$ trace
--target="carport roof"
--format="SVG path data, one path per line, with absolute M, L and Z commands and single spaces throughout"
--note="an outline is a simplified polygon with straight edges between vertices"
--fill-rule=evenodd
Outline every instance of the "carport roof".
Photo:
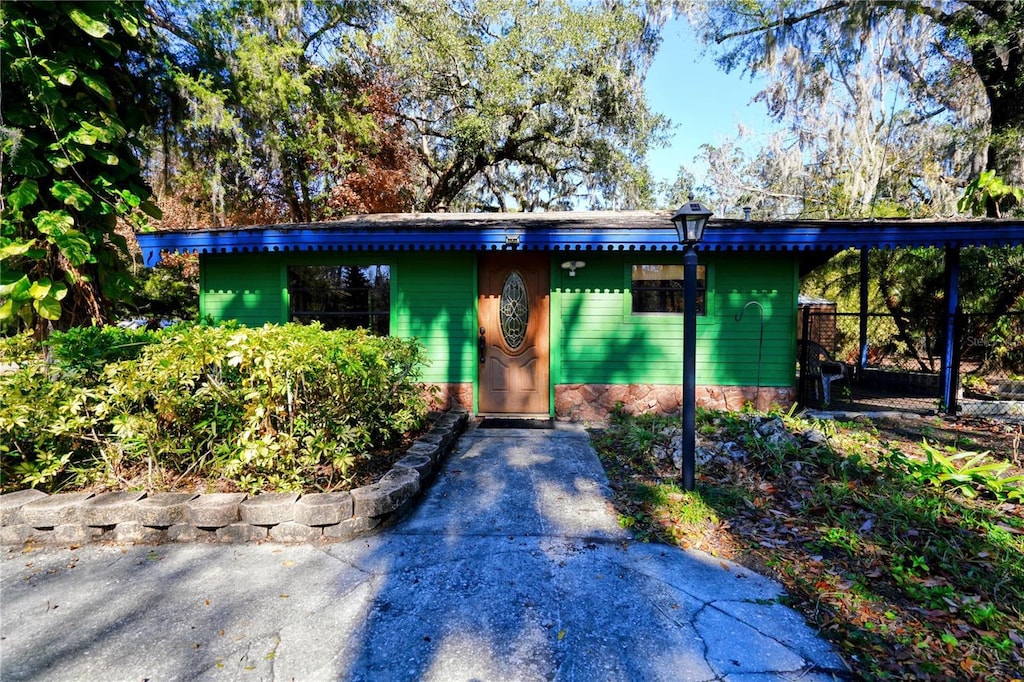
M 213 254 L 268 252 L 374 251 L 484 251 L 510 249 L 533 251 L 677 251 L 681 249 L 668 212 L 631 211 L 619 212 L 484 213 L 386 214 L 352 216 L 329 222 L 153 232 L 137 235 L 146 266 L 156 265 L 162 252 Z M 1024 243 L 1024 221 L 986 220 L 761 221 L 711 220 L 698 252 L 815 252 L 819 257 L 848 248 L 886 249 L 929 246 L 952 247 L 1018 245 Z

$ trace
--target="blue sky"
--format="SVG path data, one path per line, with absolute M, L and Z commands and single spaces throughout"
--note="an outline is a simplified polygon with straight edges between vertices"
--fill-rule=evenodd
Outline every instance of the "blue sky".
M 679 165 L 687 165 L 697 176 L 698 185 L 703 181 L 703 168 L 692 162 L 703 143 L 719 144 L 735 135 L 739 123 L 758 133 L 770 132 L 773 123 L 768 117 L 763 103 L 751 101 L 760 89 L 757 83 L 736 71 L 727 74 L 716 65 L 710 53 L 702 54 L 702 47 L 685 19 L 670 21 L 664 28 L 662 43 L 649 71 L 646 86 L 648 100 L 653 110 L 669 117 L 674 125 L 668 148 L 651 150 L 649 161 L 655 180 L 674 181 Z

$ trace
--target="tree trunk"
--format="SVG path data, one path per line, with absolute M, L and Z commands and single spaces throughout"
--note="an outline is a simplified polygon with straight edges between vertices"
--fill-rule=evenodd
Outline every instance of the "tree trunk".
M 1011 185 L 1024 184 L 1024 98 L 1020 97 L 1020 83 L 1024 83 L 1024 31 L 1017 30 L 1008 36 L 1005 43 L 997 44 L 992 38 L 974 43 L 971 47 L 973 65 L 981 80 L 990 104 L 990 138 L 986 160 L 986 170 L 993 171 Z M 990 197 L 986 210 L 988 217 L 996 217 L 998 209 Z
M 472 159 L 466 159 L 460 155 L 455 160 L 441 175 L 429 194 L 425 203 L 425 210 L 429 212 L 446 211 L 459 193 L 473 178 L 476 174 L 482 172 L 493 161 L 482 155 L 477 155 Z

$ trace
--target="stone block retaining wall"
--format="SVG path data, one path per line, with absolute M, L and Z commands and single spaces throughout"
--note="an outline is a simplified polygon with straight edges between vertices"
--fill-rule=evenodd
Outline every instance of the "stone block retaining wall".
M 375 528 L 402 511 L 430 479 L 467 424 L 468 413 L 454 410 L 439 417 L 429 431 L 421 436 L 377 483 L 348 491 L 300 495 L 296 493 L 264 493 L 250 497 L 243 493 L 217 493 L 213 494 L 128 492 L 49 494 L 30 489 L 0 495 L 0 545 L 45 544 L 75 545 L 105 541 L 153 544 L 167 542 L 249 542 L 253 541 L 298 542 L 345 540 Z

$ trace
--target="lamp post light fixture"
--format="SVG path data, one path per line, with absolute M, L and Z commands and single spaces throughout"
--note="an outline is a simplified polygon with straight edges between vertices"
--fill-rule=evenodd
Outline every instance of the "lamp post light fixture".
M 692 491 L 695 487 L 695 394 L 696 390 L 695 375 L 696 335 L 697 256 L 694 246 L 703 239 L 705 227 L 713 212 L 699 202 L 694 201 L 692 194 L 687 201 L 671 219 L 677 231 L 679 242 L 683 245 L 684 283 L 683 366 L 682 397 L 682 482 L 684 490 Z

